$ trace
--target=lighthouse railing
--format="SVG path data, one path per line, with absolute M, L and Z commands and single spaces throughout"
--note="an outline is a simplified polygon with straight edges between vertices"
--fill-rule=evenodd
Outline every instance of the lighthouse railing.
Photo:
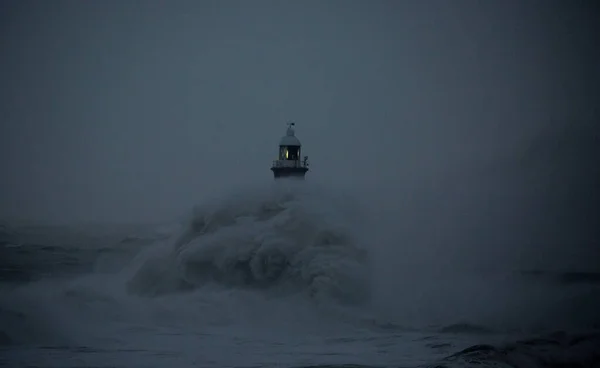
M 298 160 L 274 160 L 273 163 L 272 167 L 275 168 L 306 168 L 308 167 L 308 163 L 306 161 Z

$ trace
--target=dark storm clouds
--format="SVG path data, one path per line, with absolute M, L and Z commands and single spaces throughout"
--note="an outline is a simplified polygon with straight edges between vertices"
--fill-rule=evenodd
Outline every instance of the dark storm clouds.
M 472 217 L 529 215 L 530 222 L 539 217 L 534 212 L 553 195 L 508 206 L 492 206 L 516 198 L 529 198 L 543 182 L 554 193 L 580 184 L 592 193 L 577 199 L 582 213 L 598 201 L 594 181 L 598 137 L 592 124 L 598 120 L 599 93 L 597 7 L 592 2 L 526 1 L 229 1 L 85 1 L 6 1 L 1 4 L 0 113 L 1 180 L 0 216 L 62 221 L 122 221 L 155 220 L 179 214 L 211 192 L 250 181 L 272 181 L 269 167 L 287 119 L 298 120 L 297 132 L 312 163 L 309 179 L 334 185 L 349 177 L 357 188 L 376 188 L 390 207 L 408 198 L 421 210 L 405 217 L 414 222 L 429 212 L 416 194 L 428 190 L 431 209 L 447 220 L 467 211 Z M 458 233 L 478 222 L 462 218 L 463 229 L 443 219 L 438 222 Z M 569 146 L 570 160 L 555 152 L 552 146 Z M 569 173 L 537 175 L 547 166 Z M 569 199 L 551 208 L 557 213 L 571 207 Z M 438 202 L 430 193 L 448 194 Z

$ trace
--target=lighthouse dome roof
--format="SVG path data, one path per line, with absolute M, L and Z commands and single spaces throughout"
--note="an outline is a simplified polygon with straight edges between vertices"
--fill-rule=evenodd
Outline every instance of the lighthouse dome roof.
M 286 135 L 281 138 L 280 141 L 279 145 L 282 146 L 301 146 L 299 139 L 295 136 L 295 132 L 293 128 L 293 125 L 290 125 L 287 130 Z

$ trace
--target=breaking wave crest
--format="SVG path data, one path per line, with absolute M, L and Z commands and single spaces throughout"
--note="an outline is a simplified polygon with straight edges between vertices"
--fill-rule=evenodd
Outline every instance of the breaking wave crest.
M 368 253 L 355 230 L 364 227 L 354 205 L 348 198 L 320 191 L 316 188 L 290 182 L 263 190 L 249 190 L 224 199 L 220 199 L 195 207 L 187 226 L 172 242 L 151 250 L 151 254 L 144 254 L 140 259 L 128 284 L 128 291 L 134 294 L 152 296 L 195 289 L 211 284 L 233 287 L 261 289 L 279 293 L 302 292 L 312 297 L 329 297 L 348 302 L 358 302 L 366 300 L 369 294 L 368 281 L 369 272 Z
M 594 333 L 570 335 L 560 331 L 549 335 L 531 339 L 517 341 L 503 346 L 482 345 L 475 345 L 447 357 L 436 364 L 427 366 L 433 368 L 473 367 L 504 367 L 508 368 L 541 367 L 553 368 L 566 367 L 597 367 L 600 363 L 600 353 L 598 349 L 600 345 L 600 334 Z

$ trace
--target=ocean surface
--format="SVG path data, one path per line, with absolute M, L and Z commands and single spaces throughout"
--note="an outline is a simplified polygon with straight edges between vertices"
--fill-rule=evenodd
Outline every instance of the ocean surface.
M 527 268 L 501 264 L 496 267 L 464 267 L 453 258 L 449 265 L 435 260 L 445 256 L 412 250 L 409 239 L 386 234 L 378 218 L 368 217 L 362 207 L 345 196 L 307 186 L 242 191 L 197 205 L 189 216 L 179 222 L 155 225 L 57 226 L 8 222 L 0 224 L 0 365 L 10 367 L 459 367 L 600 367 L 600 274 L 588 270 Z

